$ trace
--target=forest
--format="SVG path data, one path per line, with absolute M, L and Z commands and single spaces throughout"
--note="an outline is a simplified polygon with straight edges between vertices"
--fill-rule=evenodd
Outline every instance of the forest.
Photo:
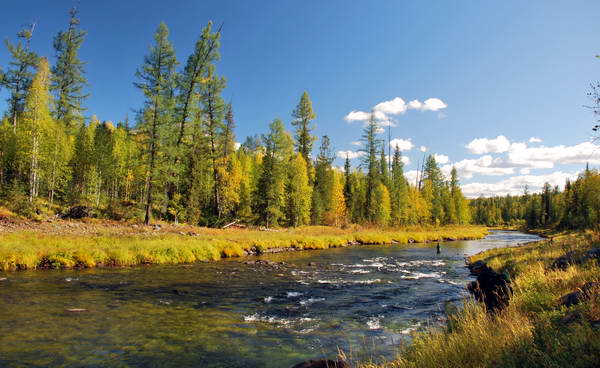
M 367 224 L 380 226 L 466 224 L 471 221 L 468 202 L 461 191 L 456 170 L 446 180 L 433 156 L 428 156 L 417 183 L 408 183 L 403 172 L 402 152 L 396 147 L 393 153 L 382 137 L 377 122 L 372 116 L 363 133 L 364 156 L 360 165 L 352 169 L 348 157 L 343 170 L 334 167 L 333 144 L 327 136 L 321 136 L 315 159 L 313 153 L 317 139 L 312 133 L 316 116 L 308 92 L 303 92 L 295 109 L 290 107 L 293 132 L 287 132 L 283 121 L 277 117 L 270 123 L 266 134 L 246 138 L 242 145 L 236 142 L 234 108 L 221 97 L 227 82 L 217 71 L 221 28 L 214 30 L 211 22 L 205 26 L 185 64 L 177 60 L 167 25 L 161 22 L 154 35 L 154 42 L 135 74 L 135 86 L 145 98 L 143 106 L 136 107 L 132 121 L 127 117 L 117 123 L 92 115 L 87 119 L 85 104 L 88 90 L 83 61 L 77 56 L 87 34 L 80 27 L 77 11 L 72 10 L 66 29 L 54 36 L 54 58 L 39 55 L 29 46 L 35 30 L 29 26 L 19 32 L 15 42 L 5 41 L 12 60 L 2 70 L 0 86 L 8 92 L 7 109 L 0 125 L 0 201 L 8 210 L 32 219 L 60 215 L 76 205 L 90 210 L 89 215 L 101 218 L 150 222 L 154 220 L 218 227 L 234 221 L 270 227 L 282 226 Z

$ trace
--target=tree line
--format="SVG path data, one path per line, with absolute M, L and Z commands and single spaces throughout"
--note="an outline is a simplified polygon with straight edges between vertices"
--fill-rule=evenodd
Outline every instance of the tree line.
M 334 167 L 334 149 L 328 136 L 322 136 L 315 159 L 313 153 L 317 138 L 313 135 L 315 114 L 309 94 L 304 92 L 291 114 L 294 132 L 287 132 L 283 121 L 277 118 L 270 123 L 266 134 L 246 138 L 243 144 L 236 143 L 234 108 L 221 97 L 228 81 L 217 72 L 221 29 L 214 30 L 211 21 L 203 28 L 191 54 L 183 64 L 178 61 L 166 24 L 160 23 L 154 35 L 154 41 L 135 74 L 135 86 L 144 97 L 144 103 L 136 110 L 133 124 L 126 118 L 116 123 L 85 116 L 86 82 L 83 62 L 77 56 L 87 33 L 80 28 L 77 10 L 71 10 L 67 27 L 54 37 L 54 64 L 30 48 L 35 27 L 28 27 L 17 34 L 17 42 L 5 41 L 12 60 L 0 73 L 0 87 L 8 91 L 7 109 L 0 124 L 0 201 L 14 211 L 32 217 L 61 212 L 70 207 L 80 205 L 94 208 L 98 216 L 115 219 L 142 219 L 148 224 L 155 218 L 167 221 L 216 226 L 236 221 L 267 226 L 297 226 L 312 224 L 340 226 L 350 223 L 372 224 L 380 226 L 426 224 L 463 224 L 471 222 L 468 202 L 461 191 L 456 170 L 452 170 L 450 181 L 446 180 L 433 156 L 428 157 L 418 182 L 409 184 L 404 175 L 402 155 L 397 146 L 391 158 L 386 156 L 386 140 L 379 137 L 377 120 L 372 116 L 362 134 L 364 153 L 360 166 L 352 168 L 348 157 L 343 170 Z
M 592 170 L 586 167 L 585 171 L 574 181 L 567 180 L 563 192 L 557 186 L 553 187 L 547 183 L 543 186 L 542 192 L 530 194 L 526 189 L 524 195 L 484 198 L 479 198 L 471 201 L 473 219 L 475 223 L 491 226 L 506 225 L 524 225 L 530 228 L 588 229 L 597 227 L 600 222 L 600 173 L 596 170 Z

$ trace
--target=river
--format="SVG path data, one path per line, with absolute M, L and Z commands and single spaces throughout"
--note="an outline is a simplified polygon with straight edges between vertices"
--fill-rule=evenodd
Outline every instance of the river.
M 461 303 L 467 295 L 465 285 L 471 279 L 465 266 L 465 257 L 487 249 L 538 240 L 537 236 L 515 232 L 495 231 L 483 240 L 441 242 L 441 254 L 436 253 L 435 244 L 409 245 L 359 246 L 326 250 L 294 252 L 187 265 L 48 271 L 28 271 L 0 274 L 0 311 L 0 367 L 271 367 L 284 368 L 309 358 L 334 357 L 339 347 L 355 360 L 392 358 L 398 345 L 409 342 L 411 333 L 443 320 L 445 303 Z M 286 266 L 248 265 L 243 262 L 253 259 L 286 262 Z

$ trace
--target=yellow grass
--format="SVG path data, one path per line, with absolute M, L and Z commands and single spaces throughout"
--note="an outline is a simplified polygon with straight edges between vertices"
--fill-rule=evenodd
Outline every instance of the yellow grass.
M 398 359 L 382 364 L 363 363 L 363 368 L 442 367 L 595 367 L 600 360 L 600 297 L 595 297 L 588 301 L 568 308 L 559 305 L 560 297 L 577 289 L 587 282 L 600 280 L 600 270 L 595 260 L 569 267 L 566 271 L 554 270 L 551 266 L 554 260 L 569 251 L 582 252 L 598 245 L 596 234 L 582 233 L 561 236 L 520 247 L 491 250 L 475 256 L 471 260 L 484 260 L 498 271 L 508 273 L 512 279 L 514 294 L 509 307 L 498 315 L 488 315 L 480 305 L 468 301 L 462 311 L 449 317 L 449 322 L 446 328 L 436 328 L 414 336 L 413 344 L 398 350 Z
M 143 264 L 171 264 L 215 260 L 225 257 L 241 257 L 252 251 L 265 252 L 272 248 L 319 249 L 344 246 L 355 243 L 364 244 L 383 244 L 433 241 L 447 239 L 472 239 L 484 237 L 487 233 L 487 228 L 472 226 L 458 226 L 422 229 L 342 229 L 322 226 L 306 227 L 276 231 L 263 231 L 247 229 L 214 229 L 185 227 L 189 232 L 175 232 L 173 227 L 155 231 L 150 228 L 142 228 L 135 230 L 131 228 L 113 227 L 94 224 L 81 234 L 76 231 L 46 231 L 46 227 L 0 233 L 0 272 L 22 269 L 112 266 L 129 266 Z

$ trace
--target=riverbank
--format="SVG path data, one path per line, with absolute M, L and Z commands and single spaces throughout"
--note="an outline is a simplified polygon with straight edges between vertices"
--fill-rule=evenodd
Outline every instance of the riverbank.
M 600 359 L 600 269 L 598 265 L 600 253 L 600 234 L 588 232 L 572 234 L 553 234 L 545 240 L 517 247 L 493 249 L 471 257 L 470 262 L 482 261 L 497 272 L 508 274 L 512 282 L 513 294 L 508 307 L 494 316 L 486 312 L 483 306 L 468 302 L 463 311 L 449 314 L 447 328 L 432 329 L 425 333 L 415 335 L 413 343 L 400 351 L 398 359 L 384 364 L 364 364 L 363 368 L 436 367 L 530 367 L 548 366 L 593 367 Z
M 129 266 L 155 264 L 174 264 L 216 260 L 229 257 L 242 257 L 247 255 L 283 251 L 322 249 L 359 244 L 392 244 L 423 243 L 432 241 L 478 239 L 485 237 L 488 228 L 476 226 L 457 226 L 422 228 L 384 229 L 353 227 L 345 229 L 330 227 L 316 226 L 264 231 L 260 229 L 212 229 L 185 225 L 161 224 L 146 226 L 103 221 L 57 221 L 37 223 L 23 221 L 0 223 L 0 271 L 53 268 Z

